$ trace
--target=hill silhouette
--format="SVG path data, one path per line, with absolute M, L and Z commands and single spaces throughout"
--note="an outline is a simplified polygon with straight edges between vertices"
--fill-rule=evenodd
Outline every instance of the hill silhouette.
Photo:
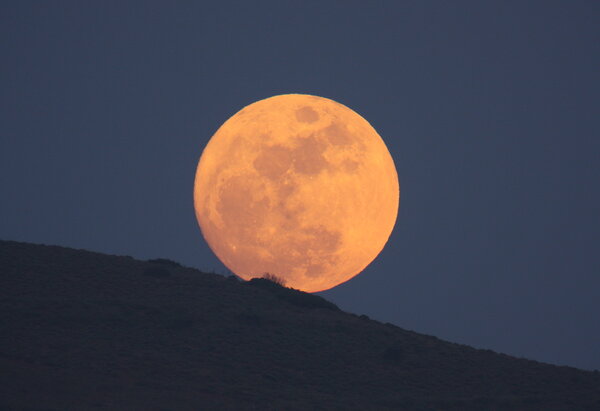
M 260 410 L 355 409 L 528 409 L 551 410 L 600 409 L 600 373 L 550 365 L 448 342 L 344 312 L 321 297 L 292 290 L 263 279 L 245 282 L 188 268 L 166 259 L 139 261 L 132 258 L 59 247 L 0 241 L 0 410 L 53 410 L 136 409 L 145 410 L 256 409 Z

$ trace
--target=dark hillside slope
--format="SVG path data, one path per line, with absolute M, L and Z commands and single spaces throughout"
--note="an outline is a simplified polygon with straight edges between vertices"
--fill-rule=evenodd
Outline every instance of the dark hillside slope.
M 454 344 L 343 312 L 320 297 L 286 289 L 262 280 L 247 283 L 191 269 L 163 259 L 144 262 L 133 259 L 59 247 L 0 241 L 0 409 L 39 410 L 135 409 L 145 410 L 256 409 L 545 409 L 600 409 L 600 377 L 598 373 L 554 366 Z

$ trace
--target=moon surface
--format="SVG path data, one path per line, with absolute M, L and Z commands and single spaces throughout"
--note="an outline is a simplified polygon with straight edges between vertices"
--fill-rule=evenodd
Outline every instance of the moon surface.
M 365 119 L 347 107 L 330 99 L 303 94 L 286 94 L 264 99 L 245 107 L 230 118 L 217 130 L 203 151 L 196 171 L 194 187 L 194 204 L 196 216 L 205 240 L 216 255 L 233 273 L 246 280 L 269 273 L 283 279 L 287 286 L 308 292 L 322 291 L 343 283 L 361 272 L 380 253 L 392 232 L 398 212 L 400 193 L 398 178 L 393 160 L 381 137 Z

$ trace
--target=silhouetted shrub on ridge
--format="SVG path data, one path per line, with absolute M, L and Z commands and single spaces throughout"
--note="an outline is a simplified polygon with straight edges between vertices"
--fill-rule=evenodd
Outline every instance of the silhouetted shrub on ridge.
M 263 279 L 268 280 L 282 287 L 285 287 L 285 280 L 273 274 L 269 273 L 265 273 L 262 277 Z
M 249 285 L 256 286 L 264 289 L 275 290 L 282 289 L 286 289 L 286 287 L 282 286 L 282 285 L 265 278 L 253 278 L 246 283 Z
M 304 292 L 294 289 L 285 287 L 278 282 L 262 277 L 264 278 L 254 278 L 247 282 L 248 285 L 262 288 L 268 290 L 281 299 L 295 306 L 306 308 L 319 308 L 339 311 L 339 308 L 334 304 L 319 296 Z

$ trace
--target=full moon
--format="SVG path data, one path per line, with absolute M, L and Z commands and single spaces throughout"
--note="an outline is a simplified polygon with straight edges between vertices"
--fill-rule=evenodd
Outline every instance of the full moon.
M 194 204 L 196 216 L 205 240 L 216 255 L 233 273 L 246 280 L 262 276 L 267 273 L 281 278 L 287 286 L 308 292 L 322 291 L 336 286 L 354 277 L 376 258 L 386 244 L 396 221 L 400 196 L 398 177 L 393 160 L 383 140 L 366 120 L 348 107 L 327 98 L 298 94 L 288 94 L 271 97 L 246 106 L 226 121 L 211 138 L 200 157 L 194 182 Z

